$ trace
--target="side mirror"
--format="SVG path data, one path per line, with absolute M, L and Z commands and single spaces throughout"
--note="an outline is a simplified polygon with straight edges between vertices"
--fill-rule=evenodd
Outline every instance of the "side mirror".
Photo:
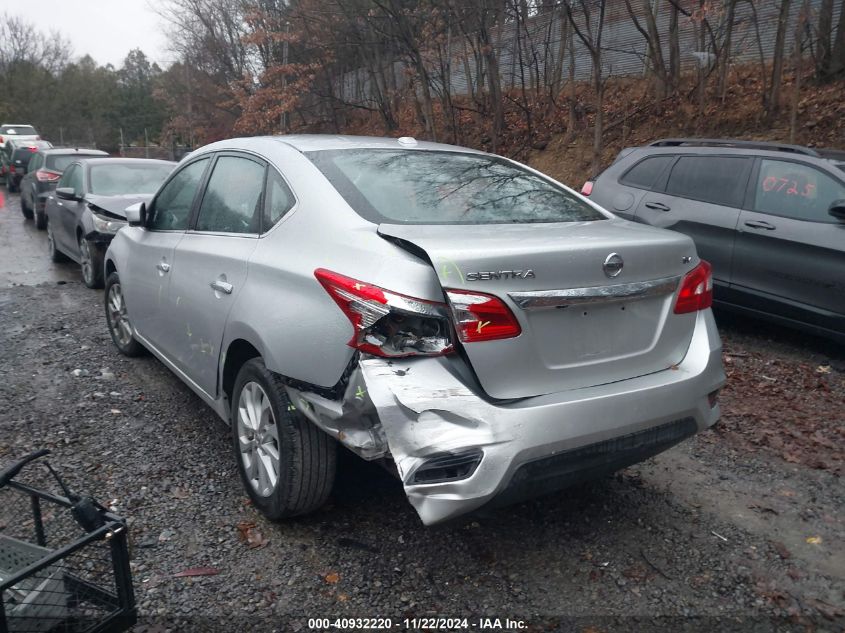
M 832 202 L 829 208 L 828 213 L 835 218 L 841 222 L 845 222 L 845 199 L 840 199 Z
M 73 201 L 77 201 L 80 199 L 76 194 L 75 190 L 70 187 L 61 187 L 56 189 L 56 196 L 61 199 L 66 200 Z
M 146 223 L 146 203 L 140 202 L 127 207 L 125 210 L 127 221 L 130 226 L 144 226 Z

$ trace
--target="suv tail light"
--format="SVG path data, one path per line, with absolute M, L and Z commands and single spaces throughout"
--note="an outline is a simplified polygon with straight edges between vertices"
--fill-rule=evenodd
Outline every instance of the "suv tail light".
M 585 196 L 590 196 L 592 192 L 594 184 L 594 181 L 589 180 L 584 183 L 581 189 L 580 193 Z
M 521 327 L 509 308 L 497 297 L 485 294 L 456 290 L 447 290 L 446 293 L 450 303 L 457 333 L 462 342 L 468 343 L 511 338 L 521 335 Z
M 675 314 L 683 314 L 711 308 L 713 295 L 712 270 L 711 266 L 706 260 L 701 260 L 699 264 L 684 277 L 674 310 Z
M 9 173 L 10 173 L 14 174 L 16 170 L 15 169 L 15 165 L 13 164 L 9 166 Z
M 445 304 L 408 297 L 325 269 L 316 269 L 314 275 L 352 323 L 354 333 L 347 345 L 364 352 L 383 357 L 438 356 L 453 351 L 448 309 Z
M 0 143 L 4 143 L 4 137 L 2 136 L 0 136 Z
M 56 172 L 42 168 L 37 170 L 35 174 L 37 181 L 42 182 L 54 182 L 58 181 L 61 177 L 61 173 Z

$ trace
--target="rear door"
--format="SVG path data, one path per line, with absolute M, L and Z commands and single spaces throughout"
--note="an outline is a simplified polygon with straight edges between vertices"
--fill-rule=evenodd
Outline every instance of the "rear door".
M 708 155 L 681 155 L 665 176 L 665 182 L 657 185 L 656 190 L 648 193 L 642 199 L 636 213 L 637 220 L 651 225 L 678 231 L 689 236 L 694 240 L 699 256 L 712 264 L 714 283 L 725 285 L 730 283 L 731 265 L 737 224 L 753 159 L 747 157 Z
M 166 327 L 173 335 L 168 344 L 168 352 L 173 362 L 207 393 L 213 396 L 216 392 L 217 370 L 221 343 L 228 314 L 246 281 L 249 259 L 258 243 L 266 166 L 264 162 L 248 155 L 226 153 L 217 158 L 201 200 L 194 225 L 177 245 L 169 292 L 171 309 Z
M 126 269 L 120 271 L 129 315 L 136 330 L 160 351 L 169 357 L 168 346 L 177 335 L 167 329 L 171 326 L 174 307 L 168 299 L 171 276 L 175 266 L 174 249 L 186 232 L 197 195 L 211 159 L 203 157 L 188 164 L 175 172 L 149 205 L 149 218 L 146 230 L 125 230 L 125 237 L 130 240 L 129 259 Z
M 733 265 L 732 280 L 735 287 L 751 296 L 752 307 L 774 311 L 785 317 L 806 320 L 826 328 L 842 330 L 845 316 L 845 225 L 828 214 L 829 205 L 835 200 L 845 199 L 845 183 L 811 165 L 797 161 L 764 158 L 759 160 L 749 196 L 748 209 L 741 212 Z

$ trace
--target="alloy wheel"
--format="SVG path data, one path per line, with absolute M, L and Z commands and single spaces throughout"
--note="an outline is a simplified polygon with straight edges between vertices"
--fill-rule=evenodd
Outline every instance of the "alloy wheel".
M 94 271 L 91 259 L 90 247 L 88 241 L 81 237 L 79 238 L 80 255 L 80 263 L 82 270 L 83 277 L 86 283 L 90 285 L 93 284 L 93 279 Z
M 279 479 L 280 468 L 278 428 L 269 398 L 259 383 L 252 381 L 244 385 L 239 395 L 237 415 L 237 434 L 241 460 L 246 477 L 256 494 L 263 497 L 269 497 L 274 491 Z
M 131 325 L 128 316 L 125 303 L 123 299 L 121 287 L 119 283 L 115 283 L 110 286 L 108 296 L 108 315 L 112 331 L 122 347 L 129 345 L 132 339 L 132 334 Z

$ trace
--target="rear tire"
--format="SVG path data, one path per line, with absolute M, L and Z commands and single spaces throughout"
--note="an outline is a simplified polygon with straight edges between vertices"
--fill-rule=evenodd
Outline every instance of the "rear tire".
M 126 356 L 133 357 L 141 355 L 144 351 L 143 345 L 136 340 L 128 316 L 119 276 L 117 272 L 113 272 L 107 277 L 105 285 L 105 310 L 107 323 L 112 340 L 119 351 Z
M 40 211 L 39 209 L 37 193 L 32 193 L 33 205 L 31 209 L 34 219 L 36 228 L 40 230 L 45 230 L 47 227 L 47 222 L 46 209 L 42 208 Z
M 231 420 L 233 448 L 241 480 L 253 504 L 269 519 L 276 521 L 289 517 L 311 513 L 323 505 L 331 493 L 336 472 L 337 446 L 335 441 L 292 407 L 281 379 L 267 369 L 260 358 L 254 358 L 243 365 L 236 378 L 231 401 Z
M 20 200 L 20 205 L 21 211 L 23 215 L 26 219 L 33 219 L 33 209 L 28 206 L 23 195 L 21 195 Z
M 57 249 L 52 229 L 48 222 L 47 229 L 47 243 L 49 256 L 52 262 L 59 263 L 67 261 L 66 255 Z
M 103 287 L 104 281 L 104 272 L 103 268 L 104 258 L 104 253 L 97 243 L 86 239 L 80 235 L 79 240 L 79 244 L 80 262 L 83 280 L 86 286 L 93 289 L 98 289 Z

